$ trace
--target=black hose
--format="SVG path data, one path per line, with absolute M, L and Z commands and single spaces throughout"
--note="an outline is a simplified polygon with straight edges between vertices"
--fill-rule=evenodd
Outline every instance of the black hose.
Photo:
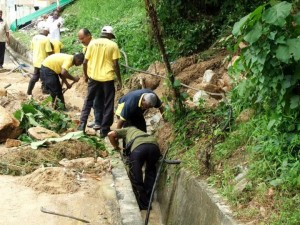
M 151 206 L 153 199 L 154 194 L 157 184 L 157 182 L 159 178 L 162 168 L 162 166 L 164 162 L 169 149 L 167 147 L 167 149 L 164 154 L 162 159 L 158 170 L 157 173 L 154 184 L 152 190 L 148 206 L 147 211 L 145 222 L 145 225 L 148 225 L 149 218 Z

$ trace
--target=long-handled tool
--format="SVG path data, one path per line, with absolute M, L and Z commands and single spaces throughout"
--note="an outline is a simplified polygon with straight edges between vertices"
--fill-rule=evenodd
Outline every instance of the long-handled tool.
M 69 88 L 68 88 L 62 90 L 62 94 L 63 94 L 69 89 L 74 85 L 75 82 L 76 84 L 76 81 L 73 81 L 70 85 L 71 87 Z M 51 107 L 55 108 L 57 102 L 57 98 L 58 98 L 56 95 L 54 102 L 53 101 L 53 106 Z M 63 81 L 62 84 L 63 86 Z
M 69 215 L 59 213 L 48 210 L 42 207 L 40 208 L 41 212 L 50 214 L 60 216 L 69 218 L 74 219 L 85 223 L 89 223 L 91 222 L 80 218 L 79 218 Z
M 159 167 L 152 190 L 147 211 L 145 222 L 145 225 L 149 225 L 148 224 L 150 213 L 151 205 L 153 200 L 154 194 L 157 184 L 160 174 L 161 174 L 162 166 L 164 163 L 171 164 L 175 164 L 177 165 L 181 163 L 181 161 L 179 160 L 167 160 L 166 158 L 168 151 L 168 149 L 167 149 L 164 154 Z

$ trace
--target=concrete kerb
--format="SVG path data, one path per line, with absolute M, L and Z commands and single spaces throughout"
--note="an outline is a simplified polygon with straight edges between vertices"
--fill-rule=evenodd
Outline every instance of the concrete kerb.
M 117 199 L 119 204 L 121 217 L 122 225 L 142 225 L 144 224 L 139 207 L 138 206 L 135 196 L 133 192 L 130 180 L 129 180 L 125 166 L 120 157 L 116 157 L 111 160 L 113 169 L 112 168 L 112 173 L 114 181 L 115 190 L 116 190 Z M 106 142 L 106 148 L 111 148 L 111 146 L 109 146 Z

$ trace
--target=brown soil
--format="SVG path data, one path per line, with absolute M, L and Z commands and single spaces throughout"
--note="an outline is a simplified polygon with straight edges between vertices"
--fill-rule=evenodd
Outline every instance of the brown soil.
M 57 167 L 51 168 L 40 168 L 36 170 L 32 173 L 26 176 L 21 178 L 21 184 L 26 185 L 24 186 L 30 187 L 39 192 L 47 193 L 52 194 L 58 194 L 73 193 L 78 190 L 80 186 L 76 178 L 76 174 L 73 170 Z
M 119 211 L 114 188 L 112 188 L 113 180 L 110 170 L 110 164 L 101 165 L 97 165 L 89 171 L 84 170 L 80 167 L 75 169 L 62 167 L 59 163 L 62 158 L 74 159 L 85 157 L 92 157 L 96 159 L 101 153 L 101 149 L 97 150 L 85 143 L 77 141 L 69 141 L 48 145 L 48 148 L 41 148 L 34 150 L 27 146 L 23 146 L 11 148 L 7 148 L 3 145 L 0 145 L 0 174 L 27 175 L 22 177 L 0 175 L 1 182 L 0 193 L 2 197 L 0 199 L 0 205 L 6 206 L 1 208 L 0 213 L 1 221 L 11 225 L 17 225 L 23 221 L 27 224 L 77 224 L 76 220 L 40 213 L 40 207 L 42 206 L 50 210 L 79 217 L 88 220 L 93 224 L 99 224 L 108 225 L 119 224 Z M 8 112 L 12 113 L 20 108 L 21 103 L 27 100 L 26 92 L 29 80 L 29 77 L 24 77 L 18 72 L 7 75 L 7 71 L 9 71 L 16 66 L 6 59 L 4 66 L 8 70 L 0 72 L 0 88 L 10 84 L 12 85 L 7 88 L 7 96 L 0 97 L 0 103 Z M 83 104 L 84 84 L 76 86 L 77 92 L 74 87 L 65 93 L 66 104 L 70 111 L 68 113 L 74 121 L 79 120 L 80 110 Z M 44 100 L 47 96 L 41 94 L 41 89 L 40 82 L 37 82 L 33 92 L 33 96 L 36 101 Z
M 95 148 L 90 146 L 85 143 L 75 140 L 71 140 L 53 144 L 44 149 L 34 150 L 28 147 L 7 151 L 3 154 L 0 153 L 0 162 L 1 160 L 0 168 L 2 168 L 2 174 L 23 175 L 28 174 L 39 168 L 41 166 L 57 166 L 59 161 L 64 158 L 70 159 L 74 159 L 84 157 L 93 157 L 98 154 Z

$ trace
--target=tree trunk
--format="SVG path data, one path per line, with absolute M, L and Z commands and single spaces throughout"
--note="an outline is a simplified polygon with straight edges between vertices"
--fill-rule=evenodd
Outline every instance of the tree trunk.
M 180 93 L 178 89 L 174 87 L 175 78 L 171 68 L 169 60 L 166 52 L 161 33 L 160 32 L 156 11 L 152 2 L 149 2 L 152 0 L 145 0 L 145 4 L 147 13 L 150 18 L 151 25 L 154 35 L 156 39 L 163 58 L 163 60 L 167 70 L 167 76 L 171 84 L 171 89 L 175 104 L 175 109 L 177 105 L 177 107 L 180 111 L 183 109 L 181 100 L 180 99 Z

